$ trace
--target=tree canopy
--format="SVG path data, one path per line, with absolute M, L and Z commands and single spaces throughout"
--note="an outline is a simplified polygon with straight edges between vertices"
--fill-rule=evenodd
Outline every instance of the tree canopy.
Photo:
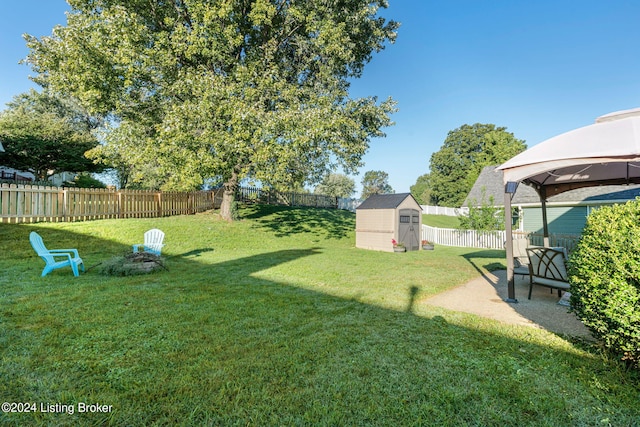
M 8 104 L 8 108 L 0 113 L 0 137 L 6 150 L 2 155 L 3 166 L 33 173 L 40 180 L 45 180 L 53 174 L 64 172 L 95 172 L 101 169 L 85 156 L 86 152 L 96 146 L 98 142 L 91 132 L 98 122 L 73 103 L 48 94 L 32 91 L 17 96 Z
M 367 171 L 364 175 L 361 183 L 363 187 L 361 197 L 363 200 L 374 194 L 389 194 L 395 192 L 388 182 L 388 173 L 381 171 Z
M 410 187 L 410 191 L 413 196 L 419 204 L 424 205 L 429 205 L 431 197 L 430 182 L 430 174 L 423 174 L 417 178 L 416 183 Z
M 350 198 L 355 191 L 355 181 L 347 176 L 343 174 L 331 173 L 325 177 L 321 183 L 314 189 L 314 193 L 330 196 L 344 198 Z
M 162 168 L 158 159 L 153 157 L 153 145 L 139 143 L 147 140 L 147 135 L 144 127 L 128 122 L 115 124 L 108 124 L 97 132 L 104 143 L 87 152 L 87 156 L 105 167 L 118 184 L 119 188 L 155 190 L 165 189 L 178 191 L 182 190 L 189 191 L 194 189 L 201 184 L 201 180 L 194 182 L 193 176 L 183 176 L 171 173 L 170 169 Z
M 391 124 L 389 116 L 396 109 L 391 99 L 379 103 L 375 97 L 352 99 L 348 95 L 349 79 L 359 77 L 373 54 L 395 39 L 398 24 L 377 16 L 378 8 L 387 6 L 386 0 L 346 0 L 338 2 L 321 2 L 314 0 L 229 0 L 214 2 L 202 0 L 179 0 L 164 2 L 141 0 L 69 0 L 71 7 L 66 27 L 57 26 L 51 36 L 40 38 L 26 36 L 31 52 L 27 60 L 39 74 L 38 81 L 59 91 L 72 94 L 93 112 L 108 116 L 121 127 L 134 129 L 138 139 L 121 145 L 125 159 L 152 159 L 166 178 L 164 188 L 201 183 L 208 178 L 219 178 L 224 184 L 222 216 L 231 219 L 230 206 L 241 178 L 257 179 L 272 186 L 319 182 L 329 169 L 341 166 L 348 174 L 357 170 L 371 138 L 383 136 L 382 128 Z
M 430 161 L 430 173 L 431 203 L 441 206 L 460 207 L 479 175 L 483 167 L 503 163 L 526 149 L 526 145 L 524 141 L 517 138 L 504 127 L 497 127 L 493 124 L 483 124 L 477 123 L 473 125 L 465 124 L 458 128 L 449 132 L 441 149 L 433 154 Z

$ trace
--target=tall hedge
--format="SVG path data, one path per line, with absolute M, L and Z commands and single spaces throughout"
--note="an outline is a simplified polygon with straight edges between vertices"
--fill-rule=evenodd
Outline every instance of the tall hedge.
M 597 338 L 601 340 L 608 349 L 636 366 L 640 368 L 640 200 L 624 204 L 600 208 L 589 215 L 583 234 L 570 259 L 569 268 L 569 279 L 571 283 L 571 304 L 576 314 Z

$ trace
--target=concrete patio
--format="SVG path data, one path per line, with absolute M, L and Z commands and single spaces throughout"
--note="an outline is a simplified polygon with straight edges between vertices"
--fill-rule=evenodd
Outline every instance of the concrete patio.
M 504 301 L 507 296 L 507 282 L 505 269 L 493 272 L 443 293 L 424 300 L 425 304 L 441 307 L 452 310 L 470 313 L 512 324 L 522 325 L 545 329 L 558 334 L 586 338 L 591 338 L 590 332 L 577 318 L 573 313 L 568 312 L 568 306 L 558 305 L 559 298 L 556 290 L 552 294 L 549 288 L 534 285 L 531 301 L 527 299 L 529 284 L 528 279 L 521 276 L 516 276 L 515 283 L 515 292 L 518 303 L 508 303 Z

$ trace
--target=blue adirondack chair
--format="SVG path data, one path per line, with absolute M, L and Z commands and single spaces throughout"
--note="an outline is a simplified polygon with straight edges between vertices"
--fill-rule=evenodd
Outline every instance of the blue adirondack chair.
M 43 277 L 53 270 L 69 266 L 72 270 L 75 277 L 79 276 L 79 265 L 84 273 L 84 265 L 83 261 L 79 256 L 77 249 L 58 249 L 50 250 L 46 248 L 40 235 L 35 232 L 30 232 L 30 242 L 39 257 L 40 256 L 45 262 L 45 268 L 44 268 L 41 276 Z M 54 260 L 57 258 L 64 258 L 59 261 Z
M 160 256 L 162 247 L 164 246 L 163 241 L 165 234 L 161 230 L 157 229 L 151 229 L 144 233 L 144 244 L 139 244 L 133 245 L 133 252 L 135 253 L 139 252 L 141 246 L 143 252 L 148 252 Z

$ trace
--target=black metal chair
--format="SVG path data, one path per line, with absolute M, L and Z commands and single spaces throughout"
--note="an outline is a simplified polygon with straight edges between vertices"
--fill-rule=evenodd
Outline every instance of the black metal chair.
M 543 247 L 535 247 L 526 249 L 529 260 L 530 278 L 530 285 L 528 299 L 531 299 L 531 295 L 534 283 L 535 284 L 558 290 L 558 295 L 560 298 L 562 290 L 567 291 L 570 287 L 568 280 L 565 262 L 565 252 L 559 249 Z

